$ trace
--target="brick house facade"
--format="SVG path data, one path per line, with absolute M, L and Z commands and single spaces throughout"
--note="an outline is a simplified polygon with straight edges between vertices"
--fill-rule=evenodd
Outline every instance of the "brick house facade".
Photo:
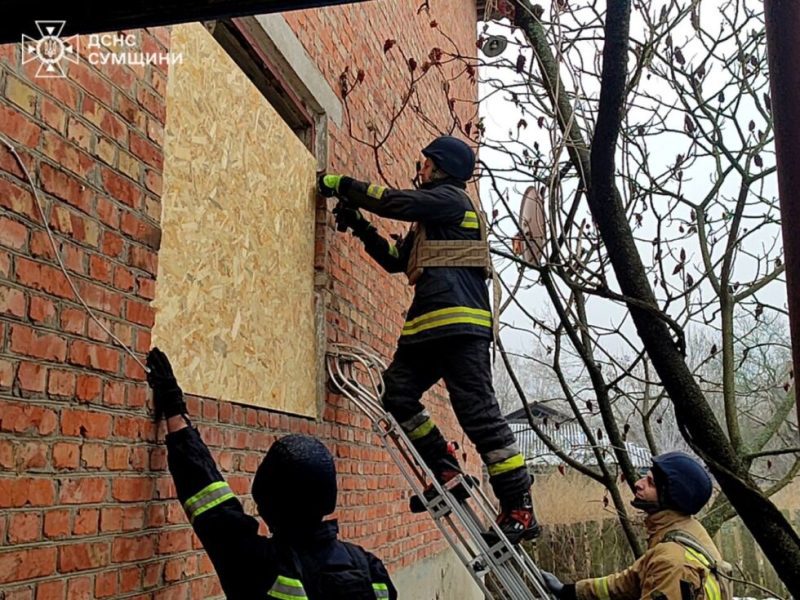
M 10 600 L 101 598 L 207 598 L 221 595 L 218 582 L 179 505 L 166 466 L 163 431 L 151 422 L 149 393 L 140 367 L 87 316 L 61 273 L 26 178 L 9 151 L 0 146 L 0 597 Z M 169 68 L 165 65 L 92 65 L 85 61 L 69 65 L 67 78 L 37 79 L 35 62 L 23 63 L 20 45 L 0 45 L 0 132 L 15 145 L 38 186 L 65 265 L 84 299 L 120 339 L 142 357 L 151 344 L 161 232 L 160 223 Z M 369 429 L 369 422 L 342 398 L 328 393 L 318 420 L 206 398 L 189 397 L 189 410 L 230 484 L 251 511 L 250 480 L 263 454 L 276 437 L 293 431 L 318 435 L 336 456 L 340 489 L 338 517 L 344 536 L 381 556 L 394 573 L 440 553 L 446 547 L 427 517 L 407 514 L 407 487 Z M 446 43 L 432 21 L 437 21 L 461 49 L 475 53 L 476 2 L 459 0 L 431 2 L 430 13 L 418 12 L 417 0 L 378 0 L 357 5 L 286 13 L 283 18 L 334 91 L 344 67 L 365 69 L 364 84 L 347 100 L 355 124 L 386 121 L 406 84 L 409 70 L 399 52 L 384 53 L 384 40 L 395 39 L 404 52 L 422 63 L 432 48 Z M 367 345 L 390 358 L 411 296 L 404 279 L 383 274 L 350 237 L 335 233 L 330 215 L 319 205 L 315 264 L 323 308 L 323 339 Z M 346 127 L 327 121 L 327 169 L 378 180 L 370 149 L 351 140 Z M 418 119 L 405 115 L 388 145 L 393 161 L 386 165 L 389 180 L 408 182 L 420 147 L 433 133 Z M 429 78 L 418 92 L 427 117 L 444 126 L 452 120 L 436 79 Z M 448 436 L 466 443 L 441 392 L 428 396 L 433 415 Z M 130 31 L 141 47 L 164 53 L 171 47 L 169 27 Z M 458 98 L 477 98 L 476 85 L 462 78 L 453 83 Z M 481 464 L 470 449 L 466 468 L 477 473 Z M 381 223 L 383 233 L 401 232 L 397 223 Z M 467 117 L 475 108 L 467 104 L 455 108 Z

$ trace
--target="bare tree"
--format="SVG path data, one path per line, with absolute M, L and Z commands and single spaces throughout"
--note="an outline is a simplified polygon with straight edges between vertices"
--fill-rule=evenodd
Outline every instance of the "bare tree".
M 640 431 L 654 452 L 665 448 L 660 425 L 675 425 L 688 445 L 707 463 L 725 493 L 716 500 L 706 519 L 712 530 L 738 512 L 791 592 L 798 596 L 800 585 L 800 539 L 768 498 L 798 472 L 797 424 L 786 421 L 793 396 L 793 373 L 779 357 L 786 336 L 760 336 L 765 322 L 774 325 L 786 310 L 777 201 L 762 7 L 756 0 L 721 0 L 705 12 L 698 1 L 665 0 L 655 3 L 600 2 L 591 0 L 573 8 L 568 0 L 556 0 L 548 11 L 525 0 L 517 0 L 513 24 L 487 26 L 486 35 L 502 32 L 510 43 L 504 55 L 487 63 L 452 42 L 438 23 L 443 45 L 418 60 L 388 39 L 383 50 L 400 53 L 409 77 L 393 119 L 359 128 L 349 119 L 351 135 L 372 148 L 378 174 L 400 114 L 411 111 L 433 134 L 458 132 L 480 144 L 485 203 L 490 200 L 493 249 L 506 292 L 504 342 L 512 330 L 543 352 L 528 352 L 555 375 L 562 398 L 596 451 L 593 467 L 573 460 L 531 420 L 531 425 L 563 462 L 606 485 L 635 554 L 642 550 L 625 512 L 613 463 L 629 486 L 638 476 L 624 445 L 630 430 Z M 526 260 L 512 251 L 521 231 L 516 198 L 532 184 L 546 200 L 547 230 L 537 261 Z M 455 78 L 476 78 L 479 67 L 484 76 L 481 103 L 467 119 L 463 101 L 451 93 Z M 424 83 L 427 91 L 440 88 L 450 119 L 439 121 L 423 113 L 415 97 Z M 357 69 L 342 74 L 343 97 L 356 92 L 365 74 Z M 527 407 L 527 391 L 506 352 L 502 353 L 511 381 Z M 546 318 L 532 308 L 546 298 L 555 318 Z M 613 451 L 611 458 L 602 451 L 603 440 Z M 536 240 L 522 240 L 532 250 Z

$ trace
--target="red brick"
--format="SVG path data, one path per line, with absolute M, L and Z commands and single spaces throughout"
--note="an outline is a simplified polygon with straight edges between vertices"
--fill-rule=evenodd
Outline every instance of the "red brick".
M 0 123 L 3 123 L 3 131 L 8 137 L 26 147 L 31 148 L 35 148 L 38 144 L 41 133 L 41 127 L 33 123 L 27 115 L 11 108 L 6 105 L 0 105 Z
M 61 573 L 67 573 L 84 570 L 98 568 L 107 565 L 109 562 L 110 547 L 108 542 L 82 542 L 59 547 L 58 554 L 58 568 Z
M 26 300 L 24 292 L 19 289 L 0 285 L 0 314 L 13 316 L 23 318 L 26 313 Z
M 137 208 L 141 205 L 143 192 L 135 183 L 114 171 L 107 168 L 103 168 L 101 177 L 104 188 L 110 195 L 130 207 Z
M 186 551 L 191 549 L 191 530 L 187 529 L 175 530 L 160 533 L 158 539 L 158 554 L 172 554 Z
M 86 312 L 82 309 L 63 308 L 61 312 L 61 327 L 65 332 L 79 335 L 83 335 L 85 331 L 86 321 Z
M 109 199 L 99 195 L 96 199 L 96 209 L 98 218 L 106 225 L 116 230 L 119 226 L 120 218 L 120 209 Z
M 4 179 L 0 179 L 0 206 L 1 206 L 15 213 L 23 215 L 35 221 L 40 222 L 40 214 L 34 203 L 34 197 L 30 191 Z
M 112 551 L 112 558 L 114 562 L 126 562 L 142 560 L 150 558 L 154 555 L 154 541 L 152 535 L 143 535 L 132 537 L 118 537 L 114 539 Z
M 141 573 L 139 567 L 131 567 L 120 570 L 120 591 L 122 593 L 135 591 L 141 589 Z
M 112 267 L 111 262 L 97 255 L 91 255 L 89 261 L 89 273 L 92 278 L 99 281 L 110 284 L 112 281 Z
M 29 228 L 23 224 L 8 218 L 0 216 L 0 245 L 15 249 L 20 249 L 24 248 L 27 242 Z
M 54 574 L 56 567 L 56 549 L 51 547 L 22 550 L 13 550 L 0 553 L 0 584 L 8 583 L 42 577 Z
M 36 590 L 36 600 L 64 600 L 66 591 L 66 586 L 64 581 L 59 579 L 59 580 L 43 582 L 38 584 Z
M 56 308 L 54 303 L 48 299 L 40 296 L 31 295 L 28 313 L 29 318 L 34 322 L 39 324 L 54 325 L 56 320 Z
M 16 460 L 17 470 L 27 472 L 34 470 L 40 470 L 46 467 L 47 461 L 48 446 L 43 443 L 30 441 L 19 444 L 16 453 Z
M 43 98 L 40 105 L 41 116 L 43 121 L 58 132 L 63 134 L 66 120 L 66 112 L 55 103 L 45 98 Z
M 160 172 L 150 169 L 145 169 L 144 183 L 146 188 L 158 196 L 161 197 L 163 190 L 163 178 Z
M 48 236 L 44 231 L 35 231 L 31 233 L 29 245 L 29 251 L 31 256 L 35 258 L 43 258 L 51 261 L 55 261 L 55 254 Z
M 126 446 L 118 446 L 114 447 L 109 447 L 106 451 L 106 463 L 109 470 L 126 470 L 130 468 L 130 459 L 129 461 L 130 449 Z
M 0 440 L 0 466 L 5 470 L 14 470 L 16 466 L 13 445 L 9 440 Z M 2 526 L 0 526 L 0 539 L 2 539 Z M 0 518 L 0 525 L 3 521 Z
M 54 483 L 50 479 L 42 478 L 20 477 L 18 478 L 0 478 L 0 508 L 31 506 L 49 506 L 53 504 L 55 497 Z
M 89 150 L 92 146 L 93 132 L 81 121 L 73 117 L 68 118 L 67 133 L 67 138 L 85 150 Z
M 104 439 L 108 437 L 111 431 L 112 418 L 111 415 L 102 413 L 78 410 L 66 409 L 62 411 L 61 420 L 61 431 L 64 436 L 78 436 L 97 439 Z
M 132 133 L 130 136 L 130 149 L 133 154 L 148 164 L 159 169 L 163 169 L 163 155 L 159 147 L 155 145 L 138 135 Z
M 117 581 L 117 572 L 113 572 L 107 572 L 98 574 L 95 579 L 95 598 L 106 598 L 116 596 L 118 588 Z
M 117 507 L 105 507 L 101 509 L 100 520 L 100 530 L 103 532 L 113 532 L 122 530 L 123 514 L 122 509 Z
M 48 94 L 68 107 L 73 109 L 77 108 L 80 95 L 78 90 L 75 85 L 71 82 L 69 77 L 46 78 L 36 77 L 36 74 L 40 65 L 38 61 L 31 61 L 21 66 L 29 81 L 35 81 L 38 89 Z
M 123 254 L 124 248 L 124 241 L 122 237 L 109 231 L 103 232 L 101 243 L 101 251 L 106 255 L 114 258 L 118 258 Z
M 75 374 L 71 372 L 52 369 L 50 371 L 47 390 L 49 395 L 61 397 L 71 397 L 75 394 L 76 379 Z
M 86 63 L 79 62 L 70 65 L 69 72 L 69 79 L 75 83 L 81 89 L 86 93 L 90 94 L 95 98 L 101 101 L 108 106 L 112 106 L 113 92 L 111 84 L 104 80 L 96 69 Z
M 103 446 L 99 444 L 84 443 L 81 449 L 81 463 L 86 469 L 103 468 L 104 464 L 105 451 Z
M 91 212 L 91 208 L 92 192 L 81 182 L 64 172 L 56 169 L 43 162 L 40 169 L 40 179 L 43 191 L 51 194 L 86 213 Z
M 12 352 L 23 355 L 46 360 L 62 362 L 65 360 L 67 347 L 65 339 L 57 335 L 48 333 L 41 333 L 34 329 L 20 325 L 12 325 L 10 339 L 10 348 Z
M 122 214 L 120 226 L 122 231 L 129 237 L 144 244 L 150 248 L 156 250 L 160 247 L 161 239 L 161 230 L 157 227 L 138 217 L 129 211 Z
M 68 361 L 73 364 L 113 373 L 118 372 L 120 353 L 116 350 L 94 344 L 87 343 L 79 340 L 75 340 L 70 344 Z
M 122 502 L 132 502 L 150 500 L 153 498 L 153 479 L 144 477 L 133 478 L 129 477 L 126 478 L 115 478 L 112 485 L 112 497 L 116 500 Z
M 16 260 L 16 267 L 17 281 L 21 284 L 62 298 L 71 299 L 73 294 L 69 285 L 61 270 L 39 263 L 19 257 Z
M 117 266 L 114 270 L 114 286 L 123 291 L 130 292 L 134 290 L 135 278 L 133 274 L 126 267 Z
M 90 535 L 98 533 L 99 521 L 99 509 L 91 509 L 79 509 L 75 517 L 75 521 L 73 531 L 74 535 Z
M 60 509 L 46 512 L 44 518 L 44 533 L 47 538 L 51 539 L 64 537 L 70 534 L 70 513 L 66 510 Z
M 78 467 L 80 449 L 77 444 L 67 443 L 56 443 L 53 447 L 52 457 L 54 469 L 74 469 Z
M 20 361 L 17 372 L 17 383 L 21 389 L 30 392 L 44 392 L 46 383 L 47 369 L 41 364 L 24 361 Z
M 55 412 L 47 408 L 25 404 L 17 404 L 0 401 L 0 431 L 16 433 L 25 433 L 33 431 L 42 435 L 47 435 L 54 432 L 57 424 L 57 420 Z
M 143 298 L 149 300 L 155 300 L 155 280 L 151 278 L 140 277 L 137 278 L 138 288 L 138 295 Z
M 146 86 L 139 82 L 137 85 L 137 100 L 142 107 L 156 117 L 161 124 L 165 123 L 166 113 L 166 108 L 164 100 L 149 90 Z
M 8 535 L 8 540 L 11 545 L 26 543 L 35 541 L 41 538 L 42 534 L 42 517 L 40 513 L 24 512 L 20 513 L 13 513 L 9 516 Z
M 89 575 L 84 577 L 72 578 L 67 581 L 67 596 L 69 600 L 92 600 L 92 591 L 93 593 L 92 579 Z
M 80 375 L 77 380 L 76 397 L 83 402 L 91 402 L 100 399 L 102 391 L 103 381 L 97 377 L 89 375 Z
M 129 321 L 151 328 L 152 328 L 155 322 L 155 311 L 149 304 L 130 300 L 126 301 L 126 316 Z
M 106 406 L 125 406 L 126 383 L 122 381 L 104 381 L 102 393 L 103 403 Z
M 132 246 L 130 250 L 130 264 L 135 267 L 140 269 L 154 276 L 157 274 L 157 254 L 145 248 L 138 246 Z
M 88 154 L 75 145 L 71 143 L 64 138 L 62 133 L 54 133 L 46 131 L 43 136 L 42 152 L 60 167 L 68 170 L 82 178 L 89 178 L 92 171 L 96 165 L 96 161 Z
M 94 477 L 83 477 L 85 478 L 66 479 L 61 481 L 59 496 L 59 502 L 66 504 L 84 504 L 101 502 L 105 500 L 107 493 L 107 483 L 105 479 Z

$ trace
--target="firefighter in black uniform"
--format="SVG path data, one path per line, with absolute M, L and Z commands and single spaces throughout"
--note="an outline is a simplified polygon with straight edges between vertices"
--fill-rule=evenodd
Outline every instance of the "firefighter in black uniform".
M 187 408 L 167 357 L 157 347 L 147 355 L 148 381 L 153 391 L 156 420 L 166 418 L 168 431 L 166 439 L 169 468 L 174 480 L 179 498 L 195 531 L 213 563 L 227 599 L 246 600 L 277 598 L 283 600 L 395 599 L 397 594 L 381 561 L 358 546 L 337 540 L 338 527 L 335 520 L 323 521 L 323 517 L 334 512 L 337 492 L 335 467 L 332 456 L 321 442 L 310 436 L 288 435 L 273 444 L 258 469 L 253 482 L 252 493 L 259 513 L 274 534 L 269 538 L 259 535 L 256 519 L 244 513 L 242 506 L 222 477 L 208 449 L 187 417 Z
M 420 401 L 422 395 L 440 379 L 444 379 L 456 416 L 485 463 L 491 484 L 502 508 L 497 522 L 512 543 L 539 535 L 530 492 L 531 479 L 513 434 L 502 415 L 494 395 L 489 350 L 494 328 L 486 281 L 488 254 L 484 221 L 465 190 L 474 169 L 474 154 L 468 145 L 455 137 L 439 137 L 422 150 L 424 165 L 418 168 L 419 190 L 395 190 L 333 174 L 321 175 L 317 185 L 322 196 L 337 196 L 343 201 L 333 210 L 340 230 L 348 228 L 362 241 L 369 255 L 389 273 L 405 272 L 416 289 L 393 360 L 384 375 L 385 389 L 383 404 L 401 426 L 442 484 L 462 473 L 454 456 L 447 451 L 447 443 Z M 359 208 L 383 217 L 414 223 L 408 234 L 396 244 L 388 242 L 360 213 Z M 419 498 L 411 498 L 411 511 L 419 512 L 426 510 Z M 453 489 L 455 496 L 463 500 L 465 490 Z M 428 499 L 436 494 L 431 485 L 426 492 Z

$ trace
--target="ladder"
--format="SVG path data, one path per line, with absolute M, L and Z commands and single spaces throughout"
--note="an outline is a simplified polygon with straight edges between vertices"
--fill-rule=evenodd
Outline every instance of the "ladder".
M 512 600 L 551 599 L 538 568 L 522 547 L 512 545 L 495 524 L 497 512 L 484 492 L 477 486 L 469 486 L 461 475 L 443 485 L 437 481 L 394 418 L 383 409 L 380 400 L 384 390 L 382 375 L 386 365 L 379 356 L 362 348 L 341 344 L 333 344 L 328 347 L 327 368 L 330 384 L 334 390 L 347 398 L 371 420 L 373 429 L 415 494 L 422 499 L 431 517 L 475 582 L 487 597 L 496 600 Z M 448 491 L 461 483 L 469 493 L 468 501 L 459 502 Z M 430 481 L 439 494 L 429 501 L 424 499 L 423 490 Z M 490 545 L 487 538 L 499 541 Z M 489 531 L 495 535 L 484 537 Z

